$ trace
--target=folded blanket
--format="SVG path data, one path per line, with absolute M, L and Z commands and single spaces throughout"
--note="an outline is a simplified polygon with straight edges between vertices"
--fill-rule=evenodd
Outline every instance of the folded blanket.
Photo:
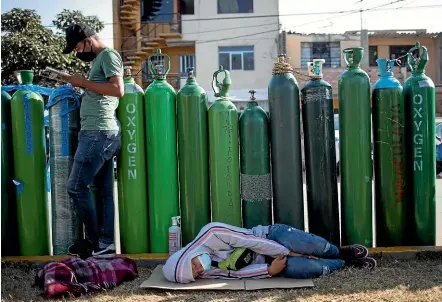
M 36 279 L 36 283 L 44 292 L 47 297 L 54 297 L 62 294 L 69 293 L 76 295 L 80 295 L 92 290 L 103 290 L 112 288 L 127 280 L 132 280 L 137 277 L 138 273 L 136 266 L 135 261 L 131 259 L 122 257 L 104 258 L 96 257 L 92 257 L 85 260 L 78 258 L 72 258 L 57 262 L 50 263 L 37 273 Z

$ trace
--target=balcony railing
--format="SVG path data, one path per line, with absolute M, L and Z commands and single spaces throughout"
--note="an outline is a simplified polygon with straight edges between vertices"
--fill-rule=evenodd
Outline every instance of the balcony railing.
M 177 73 L 169 73 L 166 78 L 166 80 L 174 89 L 178 91 L 180 88 L 180 80 L 181 78 L 179 74 Z M 149 85 L 153 82 L 154 78 L 149 75 L 145 77 L 143 77 L 143 86 L 147 87 Z
M 141 21 L 142 35 L 146 38 L 157 38 L 160 34 L 167 33 L 182 33 L 182 25 L 181 14 L 177 13 L 171 14 L 162 14 L 155 16 L 155 20 L 149 21 Z
M 145 22 L 141 22 L 140 27 L 137 31 L 130 36 L 123 40 L 121 45 L 122 53 L 125 57 L 131 56 L 135 53 L 140 42 L 143 47 L 145 44 L 141 42 L 147 42 L 154 38 L 159 38 L 161 34 L 178 33 L 182 33 L 181 20 L 181 14 L 176 13 L 174 14 L 167 14 L 169 20 L 164 20 L 166 18 L 158 18 L 163 20 L 156 20 Z M 141 37 L 137 38 L 137 32 L 141 32 Z M 166 16 L 164 15 L 157 15 L 157 17 Z

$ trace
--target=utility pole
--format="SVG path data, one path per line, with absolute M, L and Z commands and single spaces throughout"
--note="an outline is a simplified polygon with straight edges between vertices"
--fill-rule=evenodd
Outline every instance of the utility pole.
M 360 43 L 362 48 L 363 46 L 364 50 L 364 55 L 360 65 L 363 67 L 368 67 L 369 65 L 369 52 L 368 35 L 368 31 L 363 29 L 363 15 L 362 17 L 363 11 L 363 0 L 360 1 L 361 4 L 360 11 L 360 24 L 361 28 L 360 33 Z

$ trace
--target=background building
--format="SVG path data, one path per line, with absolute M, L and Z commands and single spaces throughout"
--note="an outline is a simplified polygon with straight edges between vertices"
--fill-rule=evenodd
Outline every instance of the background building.
M 147 57 L 159 48 L 171 57 L 171 69 L 167 80 L 178 90 L 185 82 L 187 67 L 194 67 L 198 82 L 208 93 L 209 101 L 213 101 L 213 91 L 211 85 L 213 73 L 222 65 L 231 72 L 232 84 L 231 95 L 241 110 L 249 96 L 248 91 L 253 88 L 257 91 L 256 96 L 258 101 L 267 101 L 267 88 L 272 69 L 278 53 L 279 21 L 278 0 L 163 0 L 157 15 L 148 21 L 146 16 L 145 1 L 133 0 L 113 0 L 114 10 L 114 24 L 115 48 L 123 54 L 125 66 L 131 66 L 139 84 L 145 87 L 152 81 L 146 63 Z M 257 17 L 263 14 L 270 17 Z
M 307 75 L 307 63 L 314 58 L 320 58 L 325 59 L 324 70 L 323 68 L 324 79 L 332 85 L 334 96 L 334 108 L 338 108 L 337 92 L 339 75 L 344 71 L 346 64 L 342 54 L 342 50 L 349 47 L 357 47 L 361 45 L 361 40 L 360 31 L 348 31 L 343 34 L 317 34 L 287 33 L 287 53 L 290 58 L 290 62 L 296 71 L 295 75 L 301 87 L 308 81 L 308 77 L 302 75 Z M 430 60 L 427 66 L 426 73 L 436 84 L 442 84 L 441 77 L 442 63 L 442 41 L 440 33 L 427 33 L 425 29 L 397 30 L 387 30 L 367 31 L 368 43 L 366 43 L 366 50 L 364 54 L 365 61 L 362 67 L 369 75 L 372 85 L 379 79 L 376 58 L 388 58 L 392 59 L 401 57 L 407 53 L 409 49 L 413 47 L 416 41 L 427 47 Z M 401 66 L 394 68 L 395 77 L 403 83 L 410 75 L 410 71 L 406 64 L 407 58 L 401 58 Z M 437 99 L 438 112 L 442 112 L 442 95 L 438 95 Z

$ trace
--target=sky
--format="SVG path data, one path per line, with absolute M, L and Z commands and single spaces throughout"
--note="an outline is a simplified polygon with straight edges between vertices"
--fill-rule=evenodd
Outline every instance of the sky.
M 4 13 L 16 7 L 26 9 L 35 9 L 42 18 L 43 25 L 52 25 L 52 20 L 54 20 L 56 15 L 64 9 L 78 10 L 82 11 L 84 15 L 93 15 L 98 16 L 100 20 L 106 24 L 104 30 L 98 34 L 107 46 L 113 47 L 113 28 L 111 23 L 113 22 L 112 4 L 112 0 L 35 0 L 1 0 L 1 12 Z
M 357 12 L 347 12 L 351 10 L 367 10 L 362 13 L 362 24 L 364 29 L 374 30 L 385 29 L 425 29 L 429 32 L 442 32 L 442 23 L 439 18 L 442 14 L 442 0 L 279 0 L 279 10 L 282 15 L 310 13 L 329 13 L 327 14 L 281 16 L 283 29 L 307 33 L 342 33 L 348 30 L 361 30 L 361 14 Z M 34 9 L 40 14 L 44 25 L 52 25 L 52 21 L 57 13 L 61 12 L 64 8 L 80 10 L 86 15 L 96 15 L 106 24 L 104 29 L 100 34 L 106 45 L 113 47 L 112 6 L 112 0 L 1 0 L 1 9 L 2 13 L 16 7 Z M 434 6 L 439 5 L 441 7 L 406 8 L 418 6 Z M 342 14 L 334 13 L 337 11 L 347 11 Z M 393 8 L 388 10 L 385 8 Z
M 427 29 L 428 32 L 442 32 L 442 23 L 440 19 L 442 15 L 442 0 L 329 0 L 279 0 L 280 5 L 279 10 L 281 14 L 292 14 L 318 12 L 318 13 L 325 12 L 348 11 L 343 14 L 332 13 L 332 14 L 287 16 L 281 18 L 284 29 L 298 32 L 309 33 L 342 33 L 349 30 L 361 30 L 361 17 L 359 12 L 349 13 L 348 10 L 365 10 L 362 14 L 362 24 L 364 29 L 372 30 L 391 29 L 395 30 L 402 29 Z M 408 8 L 406 7 L 425 6 L 431 6 L 438 5 L 441 7 L 419 8 Z M 371 8 L 377 8 L 377 10 Z

